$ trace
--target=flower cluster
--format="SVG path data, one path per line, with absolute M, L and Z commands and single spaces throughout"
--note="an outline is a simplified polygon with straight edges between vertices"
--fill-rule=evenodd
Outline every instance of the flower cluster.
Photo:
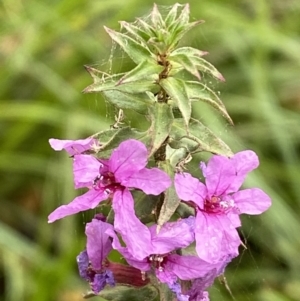
M 93 293 L 98 294 L 107 284 L 113 286 L 127 278 L 127 284 L 141 286 L 149 282 L 148 276 L 152 275 L 158 283 L 165 283 L 180 301 L 188 301 L 209 300 L 206 290 L 211 285 L 216 277 L 224 273 L 226 265 L 237 255 L 241 240 L 236 229 L 241 226 L 239 215 L 244 213 L 249 214 L 260 214 L 270 207 L 271 200 L 263 191 L 257 188 L 239 190 L 247 174 L 259 165 L 258 159 L 254 151 L 242 151 L 229 158 L 217 155 L 212 156 L 207 165 L 201 162 L 200 167 L 205 178 L 205 184 L 188 173 L 176 173 L 174 179 L 175 190 L 180 200 L 193 208 L 195 214 L 189 217 L 167 222 L 158 231 L 157 224 L 144 224 L 136 214 L 134 206 L 135 201 L 132 192 L 136 190 L 148 195 L 160 196 L 173 184 L 168 174 L 158 168 L 147 168 L 148 154 L 146 146 L 140 141 L 131 139 L 124 141 L 113 151 L 108 159 L 100 158 L 91 152 L 98 146 L 98 141 L 92 138 L 87 139 L 74 141 L 50 139 L 50 143 L 53 149 L 58 150 L 64 149 L 73 157 L 74 188 L 87 188 L 87 192 L 77 197 L 67 205 L 62 205 L 49 215 L 49 223 L 79 212 L 95 208 L 103 203 L 111 204 L 114 214 L 114 221 L 109 224 L 105 216 L 98 214 L 87 224 L 85 232 L 87 237 L 86 249 L 78 255 L 77 260 L 80 276 L 89 282 Z M 108 257 L 112 250 L 118 251 L 128 264 L 126 268 L 122 265 L 111 262 Z M 189 252 L 195 241 L 195 252 Z M 184 281 L 189 281 L 189 288 L 183 285 Z

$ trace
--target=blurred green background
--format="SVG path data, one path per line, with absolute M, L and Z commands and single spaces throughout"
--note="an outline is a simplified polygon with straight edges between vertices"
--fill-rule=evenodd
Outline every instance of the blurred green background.
M 60 204 L 69 202 L 76 194 L 72 182 L 71 162 L 66 154 L 53 152 L 48 145 L 48 138 L 73 139 L 86 137 L 113 124 L 115 111 L 97 94 L 84 95 L 80 92 L 92 82 L 82 65 L 88 64 L 99 68 L 108 61 L 111 53 L 111 42 L 102 25 L 119 30 L 118 20 L 132 21 L 137 17 L 148 13 L 154 3 L 148 0 L 128 0 L 123 2 L 118 0 L 1 0 L 0 5 L 0 62 L 0 130 L 1 143 L 0 152 L 0 186 L 1 198 L 0 221 L 0 300 L 11 301 L 74 301 L 83 300 L 81 295 L 87 288 L 87 284 L 79 278 L 74 257 L 84 248 L 84 225 L 90 218 L 89 213 L 80 214 L 47 225 L 47 215 Z M 218 68 L 226 78 L 226 84 L 211 84 L 218 91 L 235 123 L 235 128 L 230 127 L 205 107 L 195 107 L 195 117 L 201 118 L 235 150 L 252 149 L 258 153 L 261 163 L 260 168 L 248 178 L 247 185 L 261 187 L 273 198 L 273 207 L 260 217 L 245 217 L 241 233 L 248 250 L 241 249 L 241 256 L 229 265 L 226 277 L 235 300 L 278 301 L 300 300 L 300 158 L 300 0 L 262 0 L 191 0 L 191 20 L 203 19 L 207 22 L 192 31 L 182 42 L 210 53 L 206 58 Z M 216 285 L 210 291 L 212 301 L 233 300 L 224 286 L 216 281 Z M 119 53 L 115 66 L 121 70 L 129 62 Z M 172 5 L 173 1 L 161 0 L 156 3 L 162 5 Z

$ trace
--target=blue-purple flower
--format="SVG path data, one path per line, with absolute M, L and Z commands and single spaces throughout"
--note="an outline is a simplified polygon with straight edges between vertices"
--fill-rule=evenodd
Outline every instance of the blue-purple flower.
M 112 230 L 113 226 L 109 224 L 98 219 L 94 218 L 91 223 L 87 223 L 85 232 L 87 237 L 87 242 L 86 249 L 77 256 L 77 262 L 80 276 L 89 282 L 92 290 L 96 295 L 104 288 L 106 284 L 113 286 L 115 285 L 113 274 L 106 266 L 106 259 L 109 253 L 112 249 L 111 241 L 109 235 L 105 233 L 108 229 Z
M 243 151 L 236 154 L 231 158 L 216 155 L 211 158 L 207 165 L 201 163 L 201 168 L 206 181 L 206 185 L 202 184 L 199 180 L 193 177 L 188 173 L 175 174 L 175 185 L 176 191 L 180 199 L 184 201 L 192 201 L 196 209 L 195 233 L 196 243 L 196 249 L 199 257 L 204 260 L 211 263 L 218 262 L 230 254 L 237 257 L 240 243 L 240 239 L 236 228 L 240 226 L 239 214 L 243 213 L 252 214 L 260 214 L 269 208 L 271 204 L 271 200 L 268 195 L 258 188 L 254 188 L 238 191 L 242 184 L 247 174 L 258 166 L 259 162 L 256 154 L 252 151 Z
M 147 150 L 144 144 L 139 141 L 131 139 L 123 142 L 112 152 L 111 157 L 107 160 L 98 159 L 91 155 L 74 155 L 73 166 L 75 188 L 80 188 L 85 187 L 89 188 L 88 192 L 75 198 L 72 202 L 66 205 L 62 205 L 49 215 L 48 221 L 53 222 L 58 219 L 83 211 L 94 208 L 101 202 L 112 197 L 112 205 L 115 215 L 115 220 L 114 224 L 115 230 L 121 233 L 126 244 L 132 253 L 140 259 L 145 257 L 145 252 L 146 248 L 143 237 L 150 239 L 150 234 L 147 227 L 141 223 L 134 213 L 134 201 L 129 189 L 134 188 L 142 190 L 147 194 L 158 195 L 171 185 L 171 181 L 168 175 L 164 172 L 157 168 L 149 169 L 145 167 L 147 163 Z

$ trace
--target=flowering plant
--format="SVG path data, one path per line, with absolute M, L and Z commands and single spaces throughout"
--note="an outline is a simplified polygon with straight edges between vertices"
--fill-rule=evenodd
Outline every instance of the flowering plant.
M 87 245 L 77 258 L 80 276 L 90 283 L 91 292 L 85 296 L 98 295 L 108 300 L 128 300 L 175 300 L 194 301 L 209 300 L 207 288 L 211 286 L 215 278 L 223 274 L 228 263 L 239 254 L 240 238 L 236 229 L 241 226 L 240 214 L 261 214 L 272 204 L 268 195 L 258 188 L 240 189 L 248 173 L 259 166 L 258 156 L 252 151 L 248 150 L 233 154 L 230 148 L 207 127 L 198 120 L 192 118 L 192 102 L 203 101 L 211 105 L 230 123 L 233 123 L 224 105 L 215 92 L 202 82 L 200 72 L 225 81 L 219 71 L 202 57 L 208 53 L 189 47 L 178 47 L 179 41 L 186 32 L 204 21 L 189 22 L 189 5 L 175 4 L 166 15 L 162 15 L 155 4 L 149 16 L 132 23 L 121 22 L 121 33 L 105 27 L 110 37 L 124 50 L 137 66 L 128 72 L 108 76 L 92 67 L 86 67 L 95 82 L 84 90 L 85 93 L 101 92 L 111 104 L 119 109 L 119 115 L 113 127 L 82 140 L 64 140 L 50 139 L 50 145 L 55 150 L 66 150 L 73 159 L 74 188 L 87 188 L 86 192 L 67 204 L 59 207 L 49 215 L 49 223 L 82 211 L 96 208 L 98 213 L 86 226 Z M 121 124 L 124 109 L 130 109 L 148 118 L 151 123 L 149 129 L 144 132 Z M 207 163 L 201 162 L 200 167 L 205 178 L 205 184 L 187 172 L 187 164 L 195 153 L 205 151 L 213 154 Z M 113 261 L 110 257 L 110 252 L 117 252 L 124 263 Z

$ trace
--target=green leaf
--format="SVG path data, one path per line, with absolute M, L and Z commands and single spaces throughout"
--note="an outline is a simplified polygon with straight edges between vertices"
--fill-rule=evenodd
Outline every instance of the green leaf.
M 131 23 L 126 22 L 124 21 L 120 21 L 121 26 L 127 30 L 132 36 L 140 41 L 140 42 L 145 43 L 152 37 L 150 34 L 143 30 L 139 27 L 136 26 Z
M 99 140 L 100 147 L 99 148 L 99 153 L 101 153 L 101 157 L 105 158 L 110 156 L 111 152 L 123 141 L 129 139 L 136 139 L 141 141 L 146 144 L 150 144 L 150 140 L 147 132 L 140 132 L 136 130 L 131 128 L 128 126 L 129 127 L 125 127 L 116 129 L 110 129 L 102 131 L 92 136 Z
M 149 151 L 149 157 L 153 155 L 159 148 L 163 143 L 169 135 L 172 125 L 174 117 L 171 106 L 165 103 L 160 103 L 156 102 L 154 105 L 149 108 L 149 113 L 151 121 L 151 126 L 148 132 L 151 139 L 151 143 Z
M 147 112 L 148 106 L 149 108 L 153 104 L 151 100 L 146 93 L 134 94 L 119 91 L 115 90 L 108 90 L 102 92 L 106 99 L 115 106 L 122 109 L 130 109 L 142 114 L 146 114 Z
M 184 54 L 189 57 L 192 56 L 198 56 L 200 57 L 208 54 L 208 52 L 204 51 L 202 51 L 198 49 L 191 47 L 180 47 L 171 52 L 170 57 L 171 57 L 178 54 Z
M 197 68 L 197 69 L 210 74 L 217 79 L 221 81 L 225 81 L 225 79 L 221 73 L 210 63 L 204 59 L 198 56 L 192 56 L 191 59 L 193 63 Z
M 170 55 L 169 58 L 170 63 L 175 62 L 181 65 L 183 68 L 196 77 L 200 80 L 201 78 L 197 68 L 196 67 L 193 63 L 189 56 L 185 55 L 187 54 L 180 53 L 178 54 Z
M 133 190 L 132 193 L 135 202 L 135 212 L 139 219 L 144 223 L 156 222 L 157 218 L 157 208 L 160 201 L 160 196 L 148 195 L 141 191 L 137 190 Z
M 186 148 L 181 148 L 177 147 L 176 149 L 171 148 L 170 145 L 167 145 L 166 150 L 166 160 L 169 161 L 170 165 L 175 169 L 178 163 L 188 156 L 188 152 Z
M 158 224 L 157 229 L 158 232 L 164 224 L 168 221 L 169 221 L 179 205 L 181 201 L 178 197 L 176 192 L 175 189 L 174 185 L 173 185 L 167 189 L 164 193 L 164 198 L 157 223 Z
M 148 285 L 144 287 L 138 289 L 133 287 L 118 285 L 114 286 L 116 287 L 107 287 L 99 293 L 98 297 L 99 296 L 109 301 L 142 301 L 140 300 L 147 301 L 151 301 L 155 299 L 157 297 L 158 293 L 157 289 L 153 286 L 152 285 Z
M 154 60 L 146 60 L 141 62 L 136 66 L 136 67 L 127 73 L 119 80 L 118 85 L 124 84 L 130 82 L 136 82 L 143 79 L 151 80 L 151 82 L 158 80 L 159 76 L 159 75 L 164 69 L 164 67 L 160 65 Z
M 216 93 L 205 85 L 199 82 L 193 81 L 186 81 L 185 83 L 188 96 L 191 102 L 192 101 L 203 101 L 207 103 L 213 107 L 215 109 L 220 112 L 223 117 L 233 126 L 233 122 L 226 109 L 223 103 Z
M 199 121 L 195 119 L 191 119 L 188 127 L 189 131 L 187 134 L 184 119 L 174 119 L 170 135 L 171 142 L 169 143 L 172 148 L 186 148 L 190 152 L 194 152 L 205 151 L 210 152 L 214 154 L 224 155 L 229 157 L 233 155 L 231 149 L 219 138 L 211 131 Z
M 161 80 L 160 83 L 161 86 L 166 92 L 175 102 L 179 109 L 182 115 L 186 125 L 188 125 L 191 115 L 191 104 L 187 94 L 185 85 L 184 81 L 181 80 L 173 77 L 169 77 Z
M 144 46 L 138 43 L 134 40 L 128 36 L 122 33 L 118 32 L 115 31 L 106 27 L 104 27 L 107 32 L 114 41 L 120 45 L 122 49 L 126 52 L 131 59 L 137 64 L 141 63 L 143 61 L 150 59 L 152 55 L 146 46 Z
M 175 21 L 177 16 L 178 8 L 180 5 L 179 3 L 175 3 L 170 10 L 168 14 L 165 19 L 165 23 L 168 29 L 169 29 L 171 25 L 172 27 L 173 22 Z
M 154 4 L 151 13 L 151 20 L 153 25 L 155 29 L 159 29 L 163 27 L 164 29 L 165 25 L 165 24 L 160 13 L 156 4 Z

